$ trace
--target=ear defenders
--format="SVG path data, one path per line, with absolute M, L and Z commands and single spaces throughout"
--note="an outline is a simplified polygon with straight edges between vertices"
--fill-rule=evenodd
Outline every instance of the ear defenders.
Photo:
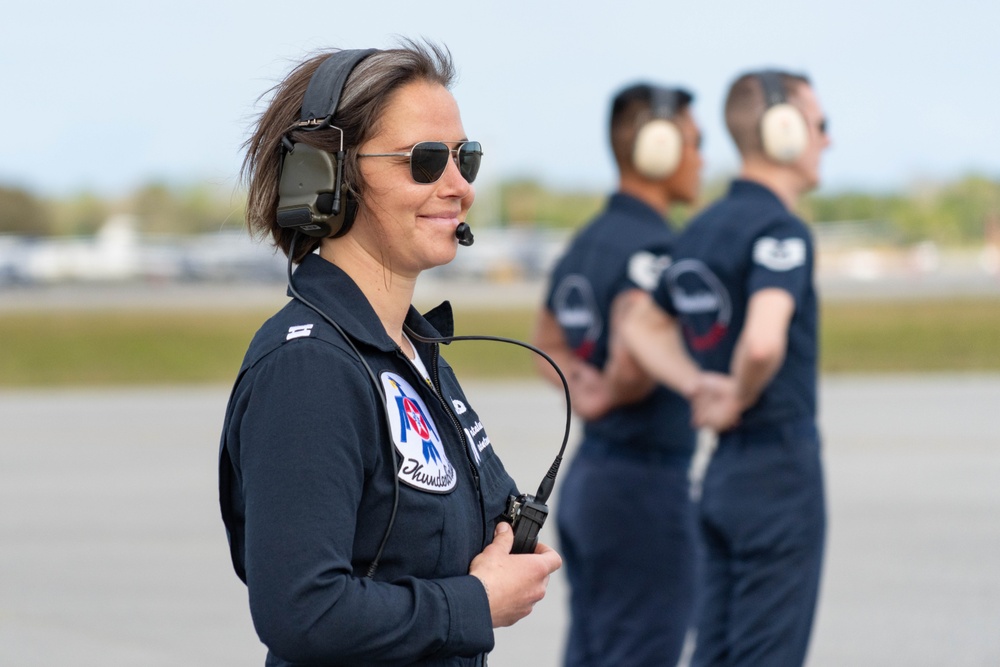
M 331 124 L 346 80 L 356 65 L 377 50 L 340 50 L 323 61 L 310 79 L 300 111 L 300 120 L 294 129 L 305 131 L 331 129 L 340 133 L 340 144 L 337 153 L 330 153 L 302 143 L 293 143 L 286 134 L 282 143 L 283 156 L 278 191 L 277 221 L 280 227 L 298 230 L 312 237 L 337 237 L 346 234 L 354 222 L 358 207 L 343 179 L 343 166 L 346 154 L 343 143 L 343 131 Z
M 754 74 L 763 87 L 766 108 L 759 125 L 762 144 L 765 154 L 774 161 L 787 164 L 796 161 L 802 154 L 808 145 L 809 134 L 807 122 L 799 109 L 788 102 L 780 72 L 767 70 Z
M 678 102 L 677 90 L 650 86 L 651 117 L 638 129 L 633 146 L 632 163 L 637 172 L 644 177 L 651 180 L 659 180 L 672 174 L 680 164 L 683 151 L 683 140 L 679 129 L 672 119 L 677 114 Z

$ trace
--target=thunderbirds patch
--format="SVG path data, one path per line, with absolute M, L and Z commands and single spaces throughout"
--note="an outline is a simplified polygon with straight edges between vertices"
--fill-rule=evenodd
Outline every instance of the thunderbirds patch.
M 394 444 L 404 460 L 398 476 L 400 481 L 411 487 L 433 493 L 447 493 L 455 488 L 457 481 L 455 468 L 447 458 L 441 437 L 426 405 L 412 385 L 396 373 L 384 372 L 381 377 L 386 396 L 386 406 Z

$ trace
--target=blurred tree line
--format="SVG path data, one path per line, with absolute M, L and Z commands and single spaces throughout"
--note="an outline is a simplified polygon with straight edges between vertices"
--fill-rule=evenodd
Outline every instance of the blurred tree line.
M 817 222 L 838 221 L 878 221 L 888 223 L 901 242 L 931 240 L 946 245 L 952 245 L 983 241 L 989 225 L 994 225 L 1000 214 L 1000 180 L 977 175 L 971 175 L 948 183 L 928 183 L 916 184 L 905 194 L 896 193 L 881 195 L 854 193 L 843 193 L 835 195 L 812 195 L 806 199 L 803 213 L 809 220 Z
M 110 198 L 84 192 L 61 198 L 40 198 L 25 190 L 0 184 L 0 232 L 36 236 L 85 236 L 94 234 L 111 215 L 128 214 L 136 218 L 140 233 L 155 235 L 182 235 L 243 228 L 245 201 L 242 194 L 222 191 L 207 185 L 172 186 L 162 183 L 151 183 L 124 197 Z
M 135 216 L 141 233 L 178 235 L 244 228 L 244 199 L 242 193 L 221 190 L 207 185 L 175 186 L 152 182 L 126 197 L 112 199 L 85 192 L 63 198 L 41 198 L 24 189 L 0 184 L 0 232 L 40 236 L 94 234 L 109 216 L 123 213 Z M 848 192 L 813 194 L 805 199 L 800 213 L 811 222 L 877 222 L 887 226 L 899 242 L 930 240 L 949 245 L 982 242 L 985 228 L 1000 218 L 1000 179 L 971 174 L 950 182 L 916 184 L 904 192 L 884 193 Z M 531 179 L 512 179 L 478 195 L 478 202 L 469 215 L 473 226 L 528 226 L 568 229 L 578 227 L 604 207 L 606 192 L 557 190 Z M 726 181 L 718 179 L 705 184 L 700 204 L 673 210 L 672 219 L 681 224 L 726 190 Z

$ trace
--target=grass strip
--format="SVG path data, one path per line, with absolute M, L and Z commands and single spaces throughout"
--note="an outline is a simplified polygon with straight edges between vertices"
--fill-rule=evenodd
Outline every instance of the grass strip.
M 256 311 L 113 310 L 109 311 L 15 312 L 0 313 L 0 387 L 135 385 L 232 382 L 249 340 L 270 312 Z M 966 298 L 916 301 L 838 302 L 825 305 L 821 317 L 822 330 L 821 365 L 823 373 L 932 372 L 1000 372 L 1000 298 Z M 466 341 L 451 343 L 442 352 L 462 378 L 520 378 L 534 375 L 533 354 L 519 347 L 488 342 Z M 531 309 L 480 310 L 464 308 L 456 312 L 456 334 L 488 334 L 530 340 L 534 314 Z

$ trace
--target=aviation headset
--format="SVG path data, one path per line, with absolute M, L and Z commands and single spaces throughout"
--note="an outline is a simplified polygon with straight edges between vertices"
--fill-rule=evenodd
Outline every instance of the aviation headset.
M 632 163 L 637 172 L 644 177 L 651 180 L 657 180 L 668 177 L 675 172 L 681 161 L 683 150 L 683 139 L 679 128 L 673 120 L 681 104 L 679 90 L 649 85 L 651 116 L 637 131 L 632 152 Z
M 807 122 L 800 110 L 788 102 L 781 72 L 774 70 L 765 70 L 753 74 L 763 87 L 766 109 L 761 118 L 759 129 L 764 153 L 774 161 L 785 164 L 793 162 L 800 157 L 808 145 L 809 134 Z
M 358 206 L 343 178 L 343 169 L 346 153 L 344 147 L 343 130 L 332 123 L 346 80 L 357 64 L 378 50 L 364 49 L 339 51 L 325 58 L 311 78 L 300 109 L 300 120 L 292 129 L 306 131 L 315 131 L 329 128 L 340 133 L 339 150 L 335 153 L 330 153 L 302 143 L 293 143 L 286 134 L 282 141 L 283 156 L 279 182 L 279 199 L 277 209 L 277 221 L 280 227 L 299 231 L 311 237 L 337 237 L 346 234 L 351 227 L 357 214 Z

